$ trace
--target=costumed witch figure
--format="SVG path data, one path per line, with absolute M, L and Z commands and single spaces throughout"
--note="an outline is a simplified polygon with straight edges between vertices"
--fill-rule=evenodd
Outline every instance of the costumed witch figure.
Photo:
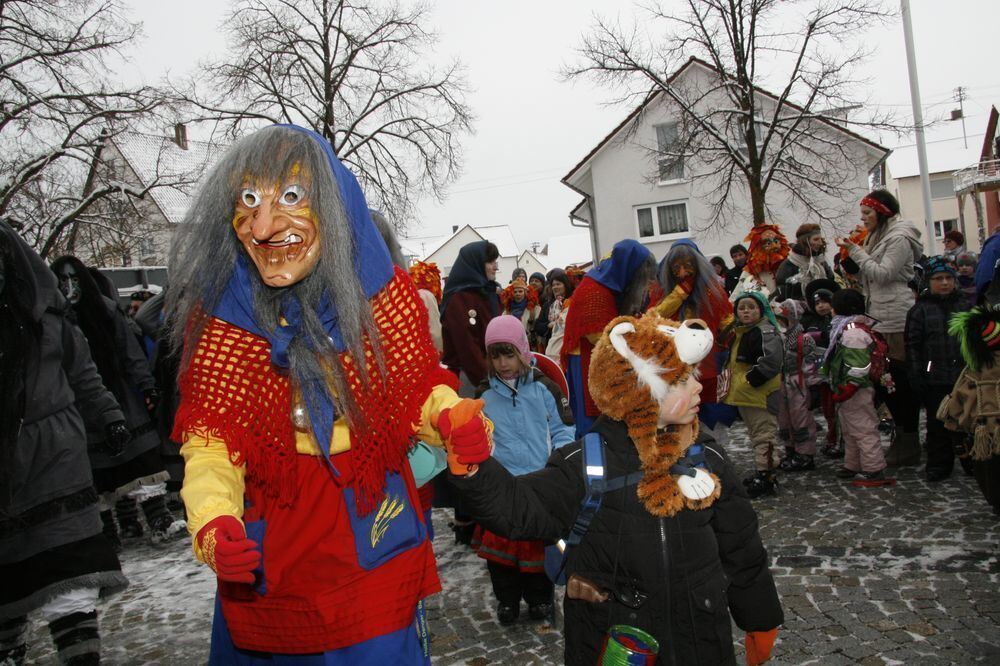
M 168 307 L 174 340 L 183 346 L 180 381 L 181 402 L 174 425 L 186 464 L 183 494 L 196 555 L 216 572 L 219 582 L 210 656 L 211 663 L 269 663 L 277 655 L 295 655 L 297 664 L 429 663 L 428 638 L 421 600 L 441 589 L 407 454 L 415 439 L 440 446 L 445 438 L 491 441 L 480 403 L 459 400 L 430 340 L 426 310 L 408 274 L 393 265 L 355 177 L 342 165 L 325 139 L 308 129 L 272 125 L 235 143 L 207 176 L 175 239 Z
M 84 416 L 100 425 L 112 447 L 121 448 L 129 439 L 124 417 L 112 394 L 103 385 L 81 332 L 65 317 L 67 305 L 50 270 L 39 257 L 4 221 L 0 225 L 0 460 L 0 664 L 23 664 L 26 655 L 27 615 L 37 609 L 49 628 L 62 663 L 97 664 L 101 654 L 96 605 L 100 597 L 124 589 L 128 584 L 112 546 L 104 536 L 88 458 Z
M 732 322 L 733 308 L 722 283 L 696 244 L 688 239 L 681 239 L 673 244 L 658 266 L 658 281 L 665 295 L 654 308 L 661 317 L 681 321 L 695 318 L 704 321 L 715 338 L 712 351 L 699 365 L 699 379 L 703 387 L 701 408 L 699 418 L 701 424 L 711 432 L 716 440 L 725 445 L 728 439 L 728 428 L 737 416 L 735 408 L 721 403 L 717 394 L 717 380 L 721 366 L 725 366 L 726 350 L 718 341 L 720 332 Z
M 158 542 L 183 536 L 186 523 L 171 514 L 166 503 L 168 473 L 161 456 L 160 440 L 153 417 L 160 395 L 145 355 L 118 304 L 105 296 L 92 274 L 77 257 L 63 256 L 53 262 L 51 268 L 59 280 L 59 287 L 71 305 L 70 315 L 84 333 L 92 356 L 105 386 L 111 391 L 122 408 L 132 439 L 124 451 L 110 450 L 104 431 L 98 428 L 88 427 L 89 455 L 96 488 L 101 497 L 102 507 L 101 515 L 108 538 L 120 549 L 119 537 L 136 538 L 145 534 L 138 515 L 138 505 L 142 508 L 153 541 Z
M 961 346 L 961 355 L 967 366 L 962 372 L 950 393 L 939 406 L 937 416 L 949 430 L 970 434 L 969 450 L 962 453 L 970 459 L 973 473 L 987 502 L 995 515 L 1000 516 L 1000 300 L 993 301 L 988 291 L 985 303 L 969 311 L 953 314 L 949 324 L 949 333 L 959 339 Z
M 579 438 L 588 431 L 595 418 L 601 413 L 589 392 L 589 375 L 592 350 L 607 323 L 619 315 L 633 315 L 645 309 L 650 281 L 655 279 L 656 261 L 648 248 L 633 239 L 625 239 L 615 244 L 610 255 L 585 274 L 574 291 L 573 306 L 567 314 L 560 358 L 561 367 L 566 374 L 569 386 L 569 398 L 576 426 L 576 433 Z
M 694 368 L 712 350 L 713 337 L 699 319 L 679 324 L 650 313 L 640 318 L 616 317 L 608 325 L 591 353 L 590 392 L 602 412 L 585 439 L 554 450 L 542 470 L 519 476 L 511 475 L 482 444 L 449 443 L 449 451 L 468 472 L 452 478 L 474 518 L 488 530 L 511 539 L 569 540 L 595 475 L 602 479 L 604 491 L 581 540 L 565 555 L 565 664 L 598 664 L 605 637 L 612 626 L 622 624 L 648 632 L 659 645 L 658 664 L 735 664 L 730 617 L 746 632 L 747 664 L 766 662 L 783 616 L 758 529 L 756 515 L 722 448 L 699 432 L 698 415 L 701 387 Z
M 767 299 L 775 292 L 777 286 L 776 277 L 778 268 L 789 256 L 790 246 L 779 226 L 772 224 L 762 224 L 753 227 L 745 240 L 749 242 L 748 258 L 736 287 L 732 292 L 730 299 L 733 303 L 738 295 L 748 292 L 762 292 Z

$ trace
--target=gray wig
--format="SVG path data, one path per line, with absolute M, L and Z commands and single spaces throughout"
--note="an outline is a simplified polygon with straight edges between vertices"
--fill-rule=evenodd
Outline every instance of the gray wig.
M 386 245 L 393 264 L 405 270 L 408 268 L 402 254 L 402 249 L 395 232 L 392 226 L 387 219 L 381 212 L 372 210 L 371 213 L 372 220 L 383 239 Z
M 249 267 L 255 320 L 264 331 L 274 332 L 279 325 L 281 299 L 290 291 L 300 301 L 302 312 L 301 328 L 289 346 L 290 376 L 301 386 L 327 386 L 332 378 L 331 398 L 337 412 L 346 415 L 353 425 L 358 412 L 336 352 L 317 314 L 324 292 L 328 292 L 337 309 L 340 333 L 347 351 L 356 359 L 364 359 L 364 337 L 377 342 L 378 338 L 370 307 L 355 270 L 355 242 L 335 177 L 322 147 L 313 137 L 288 127 L 271 126 L 235 142 L 207 176 L 175 235 L 170 256 L 171 275 L 166 310 L 169 315 L 171 341 L 176 349 L 185 349 L 181 361 L 181 373 L 187 368 L 210 317 L 227 286 L 238 258 L 246 252 L 232 225 L 238 195 L 248 178 L 264 183 L 280 183 L 297 164 L 307 176 L 310 207 L 316 216 L 321 257 L 312 273 L 298 283 L 279 289 L 265 285 L 251 260 Z M 378 365 L 383 366 L 378 344 L 374 348 Z M 356 364 L 364 374 L 365 363 Z
M 703 308 L 710 308 L 713 304 L 727 299 L 723 284 L 719 279 L 709 261 L 691 243 L 674 243 L 660 264 L 658 279 L 665 295 L 669 295 L 677 285 L 677 281 L 672 272 L 671 267 L 676 261 L 683 260 L 689 261 L 695 268 L 696 275 L 694 282 L 694 286 L 688 301 L 696 306 L 698 310 L 696 317 L 704 316 Z
M 623 293 L 619 308 L 619 315 L 635 315 L 640 314 L 644 308 L 650 281 L 655 279 L 656 269 L 656 261 L 651 253 L 636 270 Z

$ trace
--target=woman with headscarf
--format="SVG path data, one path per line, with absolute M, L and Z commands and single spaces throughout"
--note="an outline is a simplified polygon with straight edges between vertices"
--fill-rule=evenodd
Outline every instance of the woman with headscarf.
M 735 410 L 731 407 L 719 404 L 717 399 L 716 384 L 720 363 L 724 358 L 726 348 L 719 343 L 721 330 L 732 321 L 733 309 L 723 283 L 696 244 L 688 239 L 682 239 L 675 242 L 659 265 L 658 280 L 665 295 L 655 309 L 660 316 L 677 321 L 688 319 L 703 319 L 716 340 L 712 351 L 699 365 L 700 380 L 703 386 L 700 419 L 705 427 L 713 431 L 717 439 L 724 438 L 728 427 L 735 418 Z
M 497 291 L 500 286 L 495 282 L 499 252 L 495 245 L 487 241 L 476 241 L 462 247 L 445 283 L 440 311 L 442 324 L 443 346 L 442 362 L 453 372 L 463 379 L 460 394 L 466 397 L 472 397 L 476 386 L 486 378 L 488 366 L 485 354 L 485 330 L 489 321 L 500 313 L 500 305 Z
M 0 221 L 0 458 L 0 604 L 0 663 L 23 664 L 26 655 L 27 615 L 37 609 L 49 627 L 62 663 L 99 663 L 100 643 L 96 606 L 99 598 L 123 590 L 128 584 L 111 544 L 104 535 L 88 459 L 84 417 L 101 426 L 112 446 L 120 450 L 129 438 L 123 415 L 113 396 L 103 385 L 81 334 L 65 316 L 66 304 L 53 275 L 38 256 L 6 223 Z
M 890 448 L 885 457 L 887 466 L 917 465 L 920 461 L 919 422 L 919 398 L 913 394 L 908 382 L 904 331 L 907 314 L 915 301 L 915 296 L 908 284 L 914 277 L 914 265 L 924 252 L 920 230 L 910 222 L 899 218 L 899 203 L 893 195 L 884 190 L 874 190 L 860 201 L 860 214 L 866 237 L 860 245 L 848 239 L 836 239 L 836 244 L 849 255 L 841 263 L 846 272 L 858 276 L 866 299 L 866 313 L 877 322 L 874 328 L 885 337 L 889 350 L 889 371 L 895 384 L 894 393 L 881 386 L 876 387 L 877 394 L 886 402 L 897 428 Z
M 655 277 L 656 262 L 648 248 L 631 238 L 615 243 L 610 256 L 586 273 L 574 292 L 573 305 L 567 317 L 560 359 L 562 368 L 567 374 L 570 390 L 570 402 L 577 428 L 577 437 L 581 437 L 589 431 L 594 419 L 601 414 L 589 392 L 589 369 L 591 353 L 605 326 L 617 316 L 637 314 L 643 311 L 650 281 Z

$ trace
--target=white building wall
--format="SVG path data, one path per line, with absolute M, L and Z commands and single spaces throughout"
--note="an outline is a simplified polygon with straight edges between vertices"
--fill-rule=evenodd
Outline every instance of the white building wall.
M 680 117 L 663 98 L 646 107 L 636 133 L 622 132 L 593 157 L 586 177 L 593 183 L 596 248 L 599 258 L 608 254 L 614 243 L 624 238 L 634 238 L 647 245 L 657 258 L 663 257 L 675 239 L 687 237 L 695 241 L 707 257 L 719 255 L 730 261 L 728 251 L 732 245 L 742 242 L 750 228 L 751 206 L 745 187 L 734 187 L 728 201 L 734 210 L 721 224 L 711 222 L 710 192 L 705 189 L 716 185 L 711 178 L 659 184 L 653 180 L 657 172 L 655 156 L 650 152 L 657 145 L 654 126 Z M 826 204 L 837 211 L 837 228 L 824 224 L 832 259 L 833 236 L 844 235 L 857 222 L 857 203 L 868 191 L 868 172 L 877 159 L 873 150 L 858 140 L 824 126 L 823 131 L 839 141 L 848 142 L 849 152 L 855 156 L 850 167 L 854 184 L 845 200 L 826 198 Z M 689 233 L 661 239 L 644 239 L 639 237 L 636 208 L 659 203 L 683 203 L 687 208 Z M 768 193 L 768 201 L 772 209 L 772 220 L 783 228 L 790 242 L 794 242 L 794 232 L 801 223 L 808 221 L 817 222 L 789 202 L 787 194 L 773 184 Z M 688 159 L 685 170 L 703 169 L 696 159 Z M 690 68 L 690 72 L 707 75 L 701 68 Z M 728 103 L 720 98 L 716 104 Z

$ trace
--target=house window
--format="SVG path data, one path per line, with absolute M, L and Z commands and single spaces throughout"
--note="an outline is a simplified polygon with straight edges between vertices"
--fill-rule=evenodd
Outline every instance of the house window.
M 638 236 L 642 239 L 662 239 L 688 233 L 688 221 L 685 202 L 677 203 L 658 204 L 651 206 L 637 207 L 636 212 L 638 227 Z
M 658 152 L 660 156 L 658 160 L 659 181 L 666 182 L 684 179 L 684 169 L 683 156 L 675 154 L 671 155 L 671 151 L 677 151 L 679 140 L 678 124 L 675 122 L 655 125 Z
M 755 116 L 754 123 L 755 137 L 755 141 L 758 148 L 758 156 L 762 145 L 766 129 L 765 124 L 760 116 Z M 749 160 L 749 151 L 747 145 L 745 136 L 742 135 L 737 138 L 736 144 L 738 147 L 737 149 L 745 160 Z
M 154 244 L 152 238 L 145 236 L 138 239 L 138 254 L 142 257 L 147 257 L 154 254 Z
M 955 196 L 954 186 L 952 178 L 948 177 L 949 178 L 935 179 L 930 180 L 930 190 L 932 199 L 942 199 L 951 198 Z
M 942 240 L 945 234 L 957 227 L 957 219 L 948 219 L 944 220 L 937 220 L 933 222 L 935 239 Z

